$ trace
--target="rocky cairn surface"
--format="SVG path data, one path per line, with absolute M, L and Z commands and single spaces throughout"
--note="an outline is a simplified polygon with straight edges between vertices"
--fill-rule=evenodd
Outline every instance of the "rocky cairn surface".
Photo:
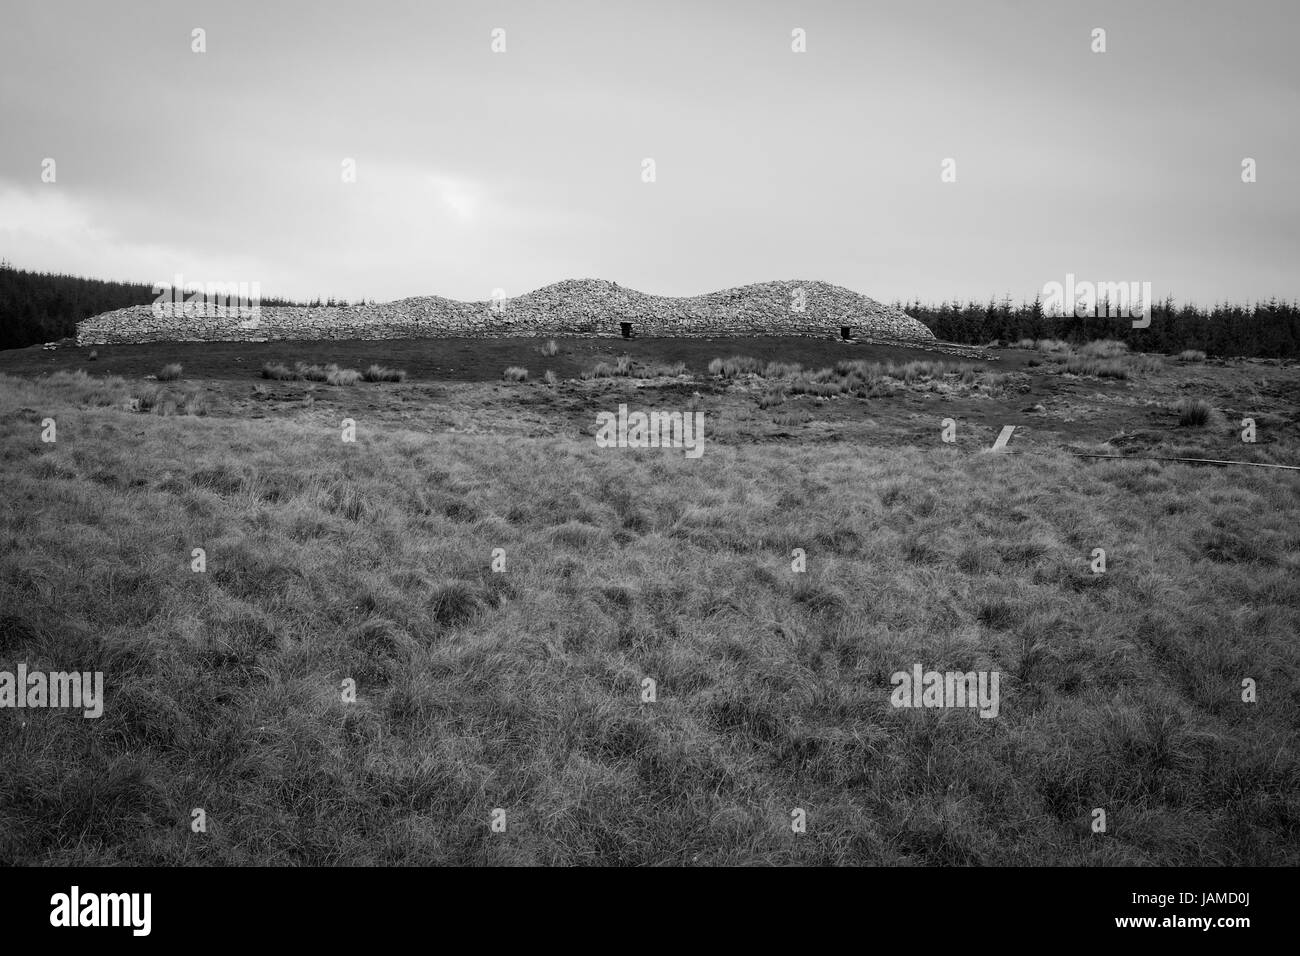
M 604 280 L 565 280 L 513 298 L 467 302 L 435 296 L 414 297 L 381 304 L 332 307 L 261 307 L 253 318 L 233 306 L 192 304 L 156 311 L 153 306 L 135 306 L 91 317 L 78 324 L 77 342 L 80 346 L 170 341 L 243 341 L 349 339 L 369 340 L 441 337 L 622 336 L 625 322 L 636 336 L 736 336 L 781 335 L 839 336 L 847 325 L 853 338 L 905 342 L 933 342 L 935 336 L 922 324 L 901 311 L 847 289 L 819 281 L 779 281 L 753 284 L 692 297 L 655 296 L 625 288 Z

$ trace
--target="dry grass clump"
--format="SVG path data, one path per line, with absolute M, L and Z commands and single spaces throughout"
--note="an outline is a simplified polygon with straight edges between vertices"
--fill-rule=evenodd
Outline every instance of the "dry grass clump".
M 803 371 L 802 365 L 798 363 L 769 362 L 766 367 L 763 373 L 763 377 L 771 379 L 774 378 L 788 378 L 798 374 Z
M 1107 340 L 1095 340 L 1087 343 L 1080 347 L 1077 354 L 1085 358 L 1115 358 L 1129 354 L 1129 348 L 1127 344 L 1121 341 L 1105 339 Z
M 559 353 L 559 347 L 554 339 L 549 339 L 544 345 L 539 348 L 539 353 L 546 357 L 552 357 Z
M 372 364 L 361 374 L 364 381 L 373 383 L 378 382 L 401 382 L 405 380 L 407 373 L 403 370 L 393 369 L 376 364 Z
M 792 395 L 804 394 L 820 398 L 832 397 L 845 393 L 844 383 L 840 381 L 820 381 L 813 377 L 802 375 L 791 379 L 787 386 L 788 393 Z
M 843 360 L 832 367 L 810 372 L 799 372 L 789 379 L 788 389 L 791 394 L 806 394 L 822 397 L 841 395 L 865 398 L 887 393 L 895 382 L 909 386 L 954 377 L 957 383 L 970 386 L 980 383 L 982 373 L 978 366 L 971 363 L 952 363 L 939 360 L 921 360 L 902 363 L 878 363 L 861 360 Z
M 809 423 L 813 420 L 813 416 L 807 412 L 784 412 L 772 416 L 772 422 L 777 425 L 787 427 L 793 427 Z
M 995 391 L 1006 388 L 1016 382 L 1017 376 L 1012 373 L 990 372 L 980 372 L 972 370 L 961 373 L 959 380 L 963 385 L 973 385 L 977 384 L 991 391 Z
M 1110 339 L 1094 340 L 1077 347 L 1058 339 L 1021 339 L 1015 343 L 1017 348 L 1036 350 L 1060 360 L 1079 359 L 1089 360 L 1098 359 L 1126 359 L 1151 362 L 1151 358 L 1133 354 L 1128 344 L 1120 340 Z M 1206 354 L 1199 350 L 1186 350 L 1175 356 L 1178 360 L 1186 362 L 1205 361 Z M 1114 372 L 1119 366 L 1099 366 L 1106 371 L 1099 373 L 1103 377 L 1126 378 L 1130 376 Z M 1153 366 L 1149 365 L 1128 366 L 1128 371 L 1150 370 Z M 1091 372 L 1079 372 L 1078 374 L 1099 374 Z
M 629 356 L 623 355 L 613 364 L 602 362 L 597 363 L 592 369 L 581 374 L 584 379 L 619 377 L 627 377 L 632 375 L 634 366 L 633 360 Z
M 94 407 L 121 406 L 138 387 L 137 383 L 129 382 L 118 376 L 92 376 L 82 370 L 70 371 L 58 371 L 37 380 L 38 386 L 43 393 L 74 404 Z
M 521 383 L 528 379 L 529 373 L 527 369 L 516 366 L 512 366 L 505 369 L 503 376 L 506 381 Z
M 316 382 L 326 382 L 328 378 L 330 368 L 337 368 L 337 366 L 330 366 L 310 365 L 298 361 L 295 365 L 295 377 L 301 380 Z
M 326 383 L 335 386 L 350 386 L 361 380 L 363 374 L 355 369 L 342 369 L 334 365 L 329 365 L 326 370 Z
M 890 363 L 883 367 L 883 374 L 901 381 L 907 384 L 952 375 L 963 376 L 971 372 L 979 371 L 978 367 L 971 363 L 955 363 L 937 360 L 925 360 L 908 362 L 901 365 Z
M 1209 423 L 1214 408 L 1203 399 L 1185 399 L 1175 404 L 1175 410 L 1178 415 L 1178 423 L 1180 427 L 1204 427 Z
M 1083 357 L 1074 355 L 1064 358 L 1061 371 L 1070 374 L 1126 380 L 1138 375 L 1159 371 L 1164 365 L 1157 357 L 1138 354 L 1108 359 Z
M 789 380 L 792 392 L 811 394 L 848 394 L 875 387 L 890 379 L 910 384 L 955 374 L 960 376 L 978 368 L 971 363 L 952 363 L 939 360 L 920 360 L 901 363 L 880 363 L 863 360 L 841 360 L 832 367 L 813 371 L 794 363 L 763 362 L 749 356 L 733 356 L 725 359 L 716 358 L 708 364 L 710 374 L 731 378 L 752 374 L 771 379 Z
M 642 371 L 642 377 L 675 377 L 687 374 L 687 365 L 681 361 L 673 363 L 651 363 L 640 367 Z
M 140 412 L 163 416 L 183 415 L 188 416 L 206 416 L 210 409 L 206 398 L 197 387 L 183 388 L 179 390 L 163 386 L 153 386 L 141 390 L 133 399 L 132 408 Z
M 182 365 L 175 363 L 171 363 L 162 367 L 157 375 L 158 381 L 174 381 L 180 378 L 183 370 Z
M 634 361 L 630 356 L 623 355 L 613 364 L 602 362 L 597 363 L 593 368 L 582 373 L 581 377 L 586 380 L 602 378 L 628 377 L 643 378 L 674 377 L 686 374 L 687 368 L 684 362 L 668 364 L 664 363 L 654 363 L 646 364 Z
M 708 364 L 708 371 L 710 375 L 719 375 L 725 378 L 734 378 L 749 374 L 761 374 L 767 366 L 761 360 L 747 356 L 733 356 L 725 359 L 715 358 Z
M 323 366 L 299 362 L 291 369 L 281 362 L 265 362 L 261 369 L 261 377 L 269 379 L 283 381 L 304 381 L 325 383 L 336 386 L 350 386 L 363 379 L 367 381 L 403 381 L 405 372 L 372 365 L 365 375 L 390 376 L 372 378 L 366 377 L 356 369 L 344 369 L 333 363 Z
M 1131 369 L 1127 363 L 1116 360 L 1088 359 L 1077 357 L 1069 357 L 1064 364 L 1061 370 L 1069 374 L 1126 380 L 1131 377 Z

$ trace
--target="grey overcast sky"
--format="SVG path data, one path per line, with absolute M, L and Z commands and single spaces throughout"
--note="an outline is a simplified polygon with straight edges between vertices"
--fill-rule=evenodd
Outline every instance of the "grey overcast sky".
M 689 295 L 766 279 L 827 279 L 879 299 L 1031 298 L 1050 280 L 1151 281 L 1155 297 L 1200 302 L 1300 296 L 1300 62 L 1296 0 L 1124 0 L 923 0 L 919 2 L 530 0 L 526 2 L 5 0 L 0 8 L 0 256 L 22 267 L 132 280 L 259 281 L 264 295 L 390 298 L 434 293 L 483 300 L 499 287 L 511 296 L 563 278 L 598 277 L 656 294 Z M 1243 158 L 1257 161 L 1257 182 L 1242 183 Z M 1092 53 L 1092 29 L 1106 30 L 1106 53 Z M 193 29 L 206 31 L 206 53 L 191 52 Z M 941 163 L 955 159 L 956 182 L 941 183 Z M 356 183 L 341 182 L 344 159 L 356 160 Z M 792 52 L 794 29 L 806 30 L 806 53 Z M 55 159 L 55 183 L 41 181 L 44 159 Z M 492 52 L 493 29 L 505 30 L 505 53 Z M 642 182 L 643 159 L 655 160 L 655 182 Z

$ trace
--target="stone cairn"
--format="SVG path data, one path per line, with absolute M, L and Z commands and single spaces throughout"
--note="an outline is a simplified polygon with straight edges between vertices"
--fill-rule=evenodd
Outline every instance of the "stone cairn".
M 234 306 L 193 304 L 174 309 L 135 306 L 91 317 L 78 324 L 77 345 L 82 346 L 174 341 L 371 340 L 439 337 L 634 336 L 693 337 L 795 335 L 849 337 L 884 342 L 931 343 L 935 338 L 928 328 L 903 312 L 845 288 L 818 281 L 779 281 L 754 284 L 693 297 L 670 297 L 645 294 L 603 280 L 567 280 L 512 298 L 467 302 L 435 296 L 414 297 L 381 304 L 331 307 L 260 307 L 254 316 Z

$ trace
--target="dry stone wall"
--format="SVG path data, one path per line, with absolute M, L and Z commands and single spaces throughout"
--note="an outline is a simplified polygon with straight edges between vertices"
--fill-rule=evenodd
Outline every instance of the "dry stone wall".
M 600 280 L 567 280 L 519 296 L 495 301 L 466 302 L 434 296 L 409 298 L 381 304 L 335 307 L 262 307 L 254 318 L 233 307 L 192 305 L 158 315 L 152 306 L 130 307 L 90 318 L 78 324 L 78 345 L 126 344 L 159 341 L 242 341 L 352 339 L 370 340 L 432 337 L 621 336 L 626 322 L 637 336 L 839 335 L 845 325 L 855 338 L 908 342 L 932 342 L 935 337 L 924 325 L 900 311 L 842 287 L 814 281 L 786 281 L 762 283 L 691 297 L 653 296 Z

